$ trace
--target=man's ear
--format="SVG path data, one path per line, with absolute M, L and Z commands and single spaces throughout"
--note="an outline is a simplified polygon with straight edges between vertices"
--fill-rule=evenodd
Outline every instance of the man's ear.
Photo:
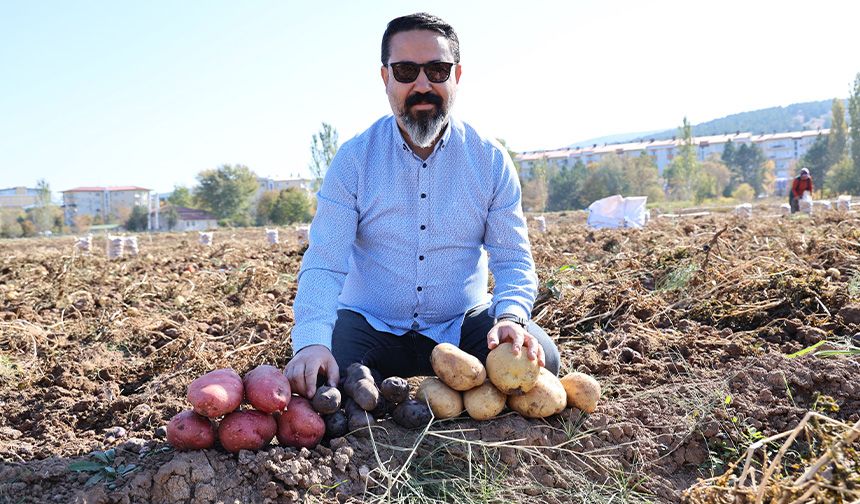
M 381 66 L 381 77 L 386 87 L 387 87 L 389 76 L 388 67 L 386 66 Z
M 462 71 L 462 67 L 458 62 L 455 67 L 455 82 L 458 83 L 460 79 Z

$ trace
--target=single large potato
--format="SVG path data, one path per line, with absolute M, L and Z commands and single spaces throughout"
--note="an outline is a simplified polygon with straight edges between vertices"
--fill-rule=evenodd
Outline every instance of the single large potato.
M 296 396 L 291 399 L 287 410 L 278 418 L 277 437 L 280 444 L 299 448 L 304 447 L 310 449 L 314 448 L 322 439 L 326 430 L 325 422 L 319 414 L 313 408 L 310 402 L 304 398 Z
M 167 427 L 167 442 L 172 446 L 178 450 L 191 450 L 212 448 L 214 444 L 216 436 L 215 428 L 211 421 L 206 417 L 198 414 L 191 410 L 185 410 L 172 417 Z
M 508 397 L 508 405 L 523 416 L 531 418 L 543 418 L 562 412 L 567 404 L 567 398 L 565 390 L 560 381 L 554 374 L 544 368 L 540 368 L 539 375 L 537 382 L 529 391 L 522 395 L 513 395 Z
M 437 377 L 428 377 L 420 383 L 416 396 L 417 399 L 428 404 L 435 417 L 441 419 L 457 417 L 463 410 L 463 401 L 461 393 L 450 388 Z
M 528 392 L 537 383 L 540 367 L 537 360 L 529 360 L 527 350 L 523 349 L 517 354 L 512 353 L 512 343 L 503 343 L 489 353 L 486 362 L 487 374 L 491 382 L 503 393 L 507 395 L 518 395 Z
M 438 378 L 451 388 L 458 391 L 465 391 L 480 386 L 486 379 L 486 370 L 478 358 L 467 353 L 450 343 L 442 343 L 433 348 L 431 355 L 431 365 Z
M 567 406 L 577 408 L 588 414 L 593 413 L 596 408 L 597 403 L 601 395 L 601 389 L 599 384 L 596 379 L 591 376 L 584 373 L 574 372 L 563 377 L 560 381 L 566 392 L 567 402 Z
M 468 391 L 464 392 L 463 396 L 465 409 L 471 417 L 477 420 L 485 420 L 497 416 L 505 408 L 506 400 L 506 396 L 501 392 L 490 382 L 486 381 L 481 385 Z
M 209 418 L 216 418 L 236 410 L 241 404 L 244 394 L 242 379 L 234 370 L 227 368 L 212 371 L 197 378 L 188 386 L 187 399 L 192 405 L 195 412 Z
M 246 399 L 254 408 L 265 413 L 282 412 L 287 406 L 291 397 L 291 390 L 289 381 L 279 369 L 270 365 L 261 365 L 246 373 L 243 381 Z
M 235 411 L 227 415 L 220 423 L 218 429 L 218 437 L 225 450 L 235 453 L 243 449 L 250 450 L 258 450 L 270 443 L 277 431 L 277 423 L 273 415 L 254 410 L 246 410 L 242 411 Z

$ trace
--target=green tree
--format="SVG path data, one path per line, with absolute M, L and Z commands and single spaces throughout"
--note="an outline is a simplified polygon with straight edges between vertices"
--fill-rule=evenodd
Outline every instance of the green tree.
M 852 92 L 849 98 L 849 110 L 851 130 L 850 129 L 851 145 L 850 150 L 853 169 L 853 175 L 854 183 L 852 189 L 854 193 L 860 192 L 860 71 L 855 78 Z
M 539 212 L 543 211 L 546 207 L 548 199 L 548 164 L 546 158 L 541 158 L 533 162 L 529 175 L 526 179 L 521 181 L 522 187 L 522 205 L 525 210 Z
M 0 237 L 7 238 L 16 238 L 22 236 L 23 230 L 18 220 L 18 211 L 15 209 L 5 209 L 0 206 Z
M 177 211 L 175 206 L 170 206 L 163 212 L 163 216 L 167 225 L 168 230 L 173 230 L 176 226 L 179 219 L 179 215 Z
M 729 166 L 737 183 L 745 183 L 750 185 L 754 189 L 756 194 L 761 194 L 764 190 L 765 172 L 763 164 L 766 160 L 761 148 L 754 144 L 742 144 L 737 149 L 733 157 L 733 164 Z
M 35 225 L 37 232 L 50 231 L 53 226 L 53 208 L 51 202 L 51 191 L 50 186 L 46 180 L 40 179 L 37 183 L 37 190 L 36 205 L 32 212 L 32 219 Z
M 338 142 L 338 132 L 333 126 L 327 123 L 323 122 L 318 133 L 313 135 L 310 149 L 312 158 L 309 166 L 311 173 L 315 180 L 315 189 L 318 189 L 339 147 Z
M 600 162 L 591 164 L 587 166 L 588 174 L 583 182 L 580 194 L 580 201 L 583 207 L 586 207 L 595 201 L 616 194 L 624 195 L 626 192 L 626 183 L 624 171 L 625 165 L 622 159 L 614 154 L 610 154 L 601 158 Z
M 223 165 L 217 169 L 203 171 L 198 174 L 197 179 L 199 184 L 194 191 L 194 201 L 198 206 L 211 212 L 221 220 L 238 225 L 244 225 L 250 222 L 249 210 L 258 187 L 257 177 L 250 169 L 242 165 Z
M 730 196 L 734 189 L 740 182 L 732 170 L 732 168 L 735 164 L 735 159 L 736 149 L 734 143 L 730 140 L 725 144 L 721 159 L 722 162 L 729 170 L 730 175 L 728 184 L 724 187 L 723 194 L 725 196 Z
M 736 150 L 734 144 L 731 140 L 728 140 L 724 146 L 723 152 L 721 156 L 721 160 L 724 165 L 729 166 L 734 163 L 734 157 Z
M 845 117 L 845 110 L 841 99 L 834 98 L 832 102 L 832 119 L 830 131 L 828 137 L 827 144 L 827 169 L 840 162 L 846 151 L 847 139 L 848 135 Z M 826 171 L 822 175 L 826 179 Z
M 306 191 L 295 188 L 291 188 L 280 191 L 270 213 L 270 221 L 276 224 L 283 225 L 304 222 L 309 222 L 311 218 L 310 207 L 311 209 L 311 202 Z
M 279 191 L 273 191 L 265 191 L 257 201 L 255 224 L 262 227 L 272 222 L 271 215 L 274 207 L 278 199 Z
M 642 155 L 631 158 L 623 158 L 625 195 L 630 196 L 647 196 L 650 201 L 659 201 L 663 198 L 662 184 L 657 166 L 653 157 L 643 153 Z
M 751 202 L 755 196 L 755 189 L 750 185 L 746 183 L 742 183 L 735 189 L 732 195 L 733 197 L 742 202 Z
M 148 224 L 148 211 L 145 207 L 136 205 L 133 208 L 130 215 L 123 226 L 129 231 L 146 231 Z
M 577 160 L 573 167 L 563 166 L 559 171 L 549 178 L 548 185 L 548 191 L 547 210 L 552 211 L 558 211 L 585 208 L 579 197 L 583 183 L 588 174 L 585 164 L 581 160 Z
M 701 166 L 697 158 L 692 135 L 692 127 L 685 116 L 679 131 L 682 140 L 678 153 L 664 172 L 664 177 L 666 178 L 670 197 L 675 200 L 688 200 L 696 196 L 697 191 L 700 181 Z
M 722 196 L 730 196 L 730 192 L 731 172 L 726 164 L 722 161 L 723 157 L 718 157 L 714 154 L 702 163 L 702 171 L 708 178 L 711 189 L 705 197 L 712 198 Z
M 175 185 L 172 194 L 167 198 L 167 202 L 174 206 L 183 207 L 192 207 L 193 198 L 191 190 L 185 186 Z
M 831 168 L 828 173 L 828 177 L 825 182 L 826 189 L 834 194 L 852 194 L 857 192 L 860 188 L 858 185 L 857 173 L 851 159 L 847 156 L 843 156 L 842 160 Z
M 824 174 L 828 171 L 828 139 L 823 135 L 819 135 L 815 141 L 800 160 L 798 164 L 798 170 L 804 168 L 808 169 L 813 180 L 817 184 L 823 184 L 827 185 L 827 179 Z

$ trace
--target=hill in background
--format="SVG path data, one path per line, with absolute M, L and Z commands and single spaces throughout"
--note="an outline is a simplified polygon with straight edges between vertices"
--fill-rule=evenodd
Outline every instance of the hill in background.
M 721 118 L 693 125 L 693 135 L 704 136 L 739 132 L 749 132 L 755 134 L 829 128 L 831 123 L 831 112 L 832 100 L 821 100 L 768 108 L 734 114 Z M 611 135 L 582 141 L 571 145 L 571 147 L 595 144 L 630 142 L 653 139 L 669 139 L 679 134 L 677 128 L 650 132 L 643 132 Z

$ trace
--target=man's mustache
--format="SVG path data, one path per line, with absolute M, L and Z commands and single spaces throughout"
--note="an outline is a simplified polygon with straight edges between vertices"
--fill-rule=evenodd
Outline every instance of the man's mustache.
M 438 109 L 442 107 L 442 98 L 434 93 L 415 93 L 407 97 L 405 104 L 407 108 L 411 108 L 412 106 L 424 103 L 435 105 Z

